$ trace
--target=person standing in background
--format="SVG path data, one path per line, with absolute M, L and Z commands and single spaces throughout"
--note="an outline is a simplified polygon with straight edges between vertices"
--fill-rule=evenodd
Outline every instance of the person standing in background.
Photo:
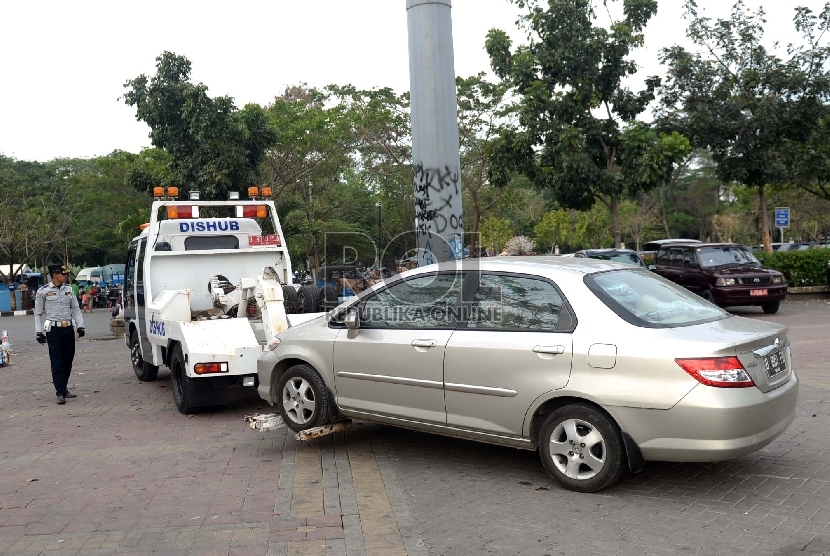
M 78 338 L 84 337 L 85 333 L 83 318 L 79 305 L 70 285 L 66 283 L 69 272 L 63 264 L 54 264 L 47 267 L 52 281 L 37 291 L 35 302 L 34 316 L 37 342 L 41 344 L 48 344 L 52 377 L 58 405 L 66 404 L 66 398 L 74 398 L 78 396 L 70 392 L 67 388 L 75 353 L 74 327 L 77 327 Z

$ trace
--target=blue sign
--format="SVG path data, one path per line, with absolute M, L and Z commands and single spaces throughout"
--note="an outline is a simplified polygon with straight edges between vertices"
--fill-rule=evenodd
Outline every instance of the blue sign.
M 789 207 L 775 207 L 775 227 L 790 227 L 790 211 Z

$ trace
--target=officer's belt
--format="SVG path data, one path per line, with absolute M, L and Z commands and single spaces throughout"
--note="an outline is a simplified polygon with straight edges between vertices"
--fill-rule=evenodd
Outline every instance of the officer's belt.
M 72 321 L 52 321 L 52 326 L 57 327 L 70 327 L 73 325 Z

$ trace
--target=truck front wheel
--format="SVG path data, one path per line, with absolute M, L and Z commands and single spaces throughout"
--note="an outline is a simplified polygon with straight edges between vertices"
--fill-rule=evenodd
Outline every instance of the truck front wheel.
M 152 365 L 144 361 L 139 342 L 137 330 L 133 329 L 130 335 L 130 352 L 133 369 L 138 379 L 143 382 L 148 382 L 156 380 L 158 372 L 158 366 Z
M 184 358 L 181 346 L 177 344 L 173 350 L 169 365 L 171 373 L 171 377 L 174 400 L 177 409 L 183 414 L 191 414 L 196 406 L 193 399 L 193 380 L 187 376 Z

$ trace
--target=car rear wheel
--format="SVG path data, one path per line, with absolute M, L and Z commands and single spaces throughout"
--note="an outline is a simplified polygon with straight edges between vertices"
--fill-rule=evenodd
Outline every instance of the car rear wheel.
M 570 405 L 558 409 L 549 415 L 542 425 L 540 434 L 539 447 L 540 456 L 545 467 L 549 474 L 567 489 L 580 492 L 595 492 L 614 484 L 625 473 L 623 441 L 619 430 L 610 418 L 595 408 L 585 405 Z
M 139 380 L 143 382 L 148 382 L 156 380 L 158 372 L 158 366 L 152 365 L 144 361 L 142 354 L 137 332 L 134 328 L 130 335 L 130 350 L 131 360 L 134 372 Z
M 319 374 L 310 365 L 302 364 L 289 368 L 282 376 L 278 385 L 279 400 L 278 405 L 281 416 L 288 427 L 296 432 L 327 424 L 330 420 L 330 394 Z
M 780 306 L 780 302 L 774 302 L 772 303 L 768 303 L 761 306 L 764 313 L 769 314 L 774 314 L 778 312 Z

